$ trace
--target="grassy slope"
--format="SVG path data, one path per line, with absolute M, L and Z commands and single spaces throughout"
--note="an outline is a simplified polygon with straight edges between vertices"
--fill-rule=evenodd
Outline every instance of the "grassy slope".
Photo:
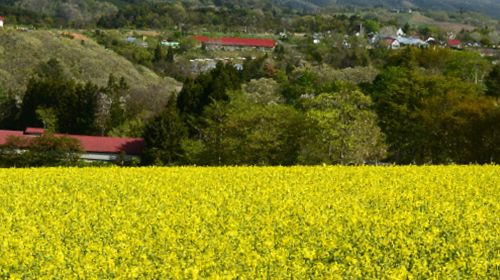
M 426 10 L 441 10 L 457 12 L 461 9 L 467 12 L 479 12 L 496 18 L 500 18 L 500 2 L 497 0 L 406 0 L 408 1 L 402 0 L 339 0 L 335 1 L 331 1 L 342 5 L 346 5 L 375 6 L 379 5 L 390 8 L 395 8 L 399 9 L 404 8 L 420 8 Z
M 476 27 L 471 25 L 458 23 L 438 21 L 435 20 L 419 13 L 413 13 L 410 18 L 409 21 L 411 24 L 419 26 L 421 25 L 424 26 L 436 26 L 445 31 L 451 31 L 457 33 L 463 30 L 473 31 Z
M 236 4 L 243 7 L 263 7 L 267 3 L 271 3 L 281 7 L 287 7 L 301 10 L 312 11 L 320 7 L 326 7 L 336 4 L 346 6 L 358 5 L 361 6 L 375 6 L 380 5 L 391 8 L 419 8 L 427 10 L 442 10 L 458 12 L 459 10 L 480 12 L 492 16 L 496 18 L 500 18 L 500 2 L 497 0 L 243 0 L 235 1 L 227 0 L 223 1 L 195 0 L 183 0 L 185 2 L 211 4 L 215 2 Z M 145 2 L 180 2 L 182 1 L 162 0 L 144 0 L 140 1 L 120 0 L 36 0 L 0 0 L 0 4 L 5 4 L 16 5 L 33 11 L 40 12 L 50 15 L 54 15 L 58 9 L 68 16 L 86 20 L 99 18 L 102 14 L 109 14 L 114 12 L 119 8 L 129 4 L 141 4 Z
M 22 92 L 33 71 L 40 63 L 45 62 L 52 58 L 56 58 L 60 60 L 70 75 L 80 81 L 91 81 L 100 85 L 106 85 L 110 72 L 119 77 L 124 76 L 133 89 L 143 89 L 152 87 L 164 89 L 165 92 L 170 92 L 179 88 L 180 83 L 173 79 L 160 77 L 150 70 L 144 67 L 135 65 L 129 61 L 113 52 L 106 49 L 89 39 L 82 44 L 81 40 L 74 40 L 61 36 L 61 31 L 41 31 L 23 32 L 15 30 L 0 30 L 0 81 L 5 89 L 17 92 Z

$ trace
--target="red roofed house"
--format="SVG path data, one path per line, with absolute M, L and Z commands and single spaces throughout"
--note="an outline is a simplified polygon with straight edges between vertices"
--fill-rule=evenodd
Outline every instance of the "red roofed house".
M 3 28 L 5 19 L 3 16 L 0 16 L 0 28 Z
M 462 42 L 459 40 L 455 39 L 451 39 L 447 41 L 447 45 L 452 48 L 456 48 L 458 49 L 462 48 Z
M 134 159 L 139 159 L 145 147 L 145 141 L 141 138 L 125 138 L 111 137 L 89 136 L 79 135 L 57 134 L 53 134 L 57 137 L 62 137 L 63 136 L 77 139 L 85 153 L 81 155 L 82 159 L 90 161 L 112 161 L 123 160 L 128 163 Z M 21 131 L 0 130 L 0 145 L 5 145 L 9 136 L 26 137 L 36 137 L 41 135 L 45 132 L 43 128 L 26 128 L 25 132 Z
M 203 45 L 207 49 L 214 49 L 233 50 L 245 48 L 254 48 L 262 50 L 271 50 L 275 48 L 277 43 L 275 40 L 271 39 L 249 38 L 221 37 L 223 38 L 211 38 L 204 36 L 193 36 L 193 39 L 197 41 Z
M 379 42 L 380 45 L 383 46 L 387 47 L 389 49 L 399 49 L 401 46 L 399 42 L 399 41 L 394 38 L 390 37 L 383 37 Z

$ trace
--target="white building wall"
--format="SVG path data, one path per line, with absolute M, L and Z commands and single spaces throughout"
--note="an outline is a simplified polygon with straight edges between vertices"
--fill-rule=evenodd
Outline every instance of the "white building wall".
M 116 154 L 95 153 L 86 153 L 81 155 L 81 159 L 89 161 L 116 161 L 120 159 L 120 155 Z M 140 159 L 136 156 L 128 155 L 125 155 L 123 159 L 125 162 L 129 162 L 133 160 L 134 159 Z

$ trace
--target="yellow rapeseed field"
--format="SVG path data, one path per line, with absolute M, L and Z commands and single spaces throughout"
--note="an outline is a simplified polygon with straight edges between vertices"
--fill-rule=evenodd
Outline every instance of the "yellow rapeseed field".
M 256 167 L 228 168 L 85 168 L 9 169 L 0 170 L 0 278 L 11 279 L 264 279 L 500 279 L 500 166 L 436 166 L 432 167 L 326 167 L 260 168 Z

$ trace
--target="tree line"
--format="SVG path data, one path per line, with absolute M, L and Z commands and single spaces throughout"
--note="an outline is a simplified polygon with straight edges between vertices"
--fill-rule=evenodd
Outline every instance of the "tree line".
M 89 82 L 81 83 L 67 78 L 56 59 L 43 63 L 33 76 L 19 100 L 3 93 L 0 121 L 1 128 L 22 129 L 28 126 L 43 127 L 50 131 L 74 134 L 136 136 L 144 137 L 148 148 L 143 157 L 143 164 L 172 165 L 282 165 L 309 164 L 373 164 L 382 162 L 399 164 L 498 163 L 500 156 L 500 109 L 498 103 L 500 95 L 500 66 L 492 64 L 477 53 L 436 48 L 425 49 L 407 48 L 385 54 L 381 68 L 363 67 L 335 69 L 327 65 L 301 64 L 290 51 L 278 48 L 275 52 L 244 63 L 242 72 L 232 65 L 220 63 L 211 71 L 185 79 L 182 90 L 172 96 L 166 105 L 152 116 L 141 116 L 130 114 L 128 104 L 143 101 L 131 99 L 126 81 L 111 75 L 107 86 L 99 87 Z
M 106 135 L 114 128 L 122 124 L 126 119 L 124 99 L 127 98 L 129 86 L 123 78 L 119 79 L 110 74 L 107 86 L 100 87 L 90 82 L 78 82 L 68 77 L 57 59 L 50 59 L 49 61 L 40 65 L 26 86 L 26 91 L 20 96 L 6 94 L 1 105 L 3 114 L 0 123 L 3 128 L 12 129 L 23 129 L 27 127 L 44 127 L 50 132 L 90 135 Z
M 247 165 L 340 164 L 358 164 L 384 162 L 402 164 L 492 163 L 500 161 L 500 121 L 498 64 L 493 67 L 477 54 L 440 49 L 426 49 L 406 48 L 387 57 L 387 63 L 373 81 L 356 83 L 337 80 L 324 74 L 326 68 L 298 67 L 289 72 L 272 68 L 265 60 L 253 62 L 246 66 L 251 72 L 238 73 L 232 66 L 220 64 L 211 72 L 186 81 L 183 89 L 146 128 L 144 135 L 149 148 L 145 161 L 152 164 Z
M 113 4 L 105 1 L 88 1 L 80 0 L 77 5 L 63 1 L 41 0 L 35 2 L 31 1 L 23 5 L 10 3 L 4 4 L 0 0 L 0 14 L 7 17 L 8 24 L 13 25 L 23 24 L 39 27 L 51 27 L 56 28 L 63 27 L 117 29 L 129 28 L 138 29 L 174 29 L 182 34 L 189 33 L 193 30 L 201 28 L 221 32 L 241 32 L 250 33 L 255 32 L 284 31 L 303 33 L 321 33 L 332 32 L 342 34 L 353 34 L 359 31 L 362 23 L 367 33 L 376 32 L 384 25 L 398 26 L 400 25 L 394 17 L 387 18 L 370 15 L 362 17 L 358 12 L 351 16 L 341 13 L 334 15 L 328 10 L 306 9 L 300 5 L 296 6 L 279 3 L 252 1 L 222 1 L 216 1 L 215 6 L 208 3 L 169 1 L 117 1 Z M 437 30 L 427 28 L 427 33 L 438 33 Z

